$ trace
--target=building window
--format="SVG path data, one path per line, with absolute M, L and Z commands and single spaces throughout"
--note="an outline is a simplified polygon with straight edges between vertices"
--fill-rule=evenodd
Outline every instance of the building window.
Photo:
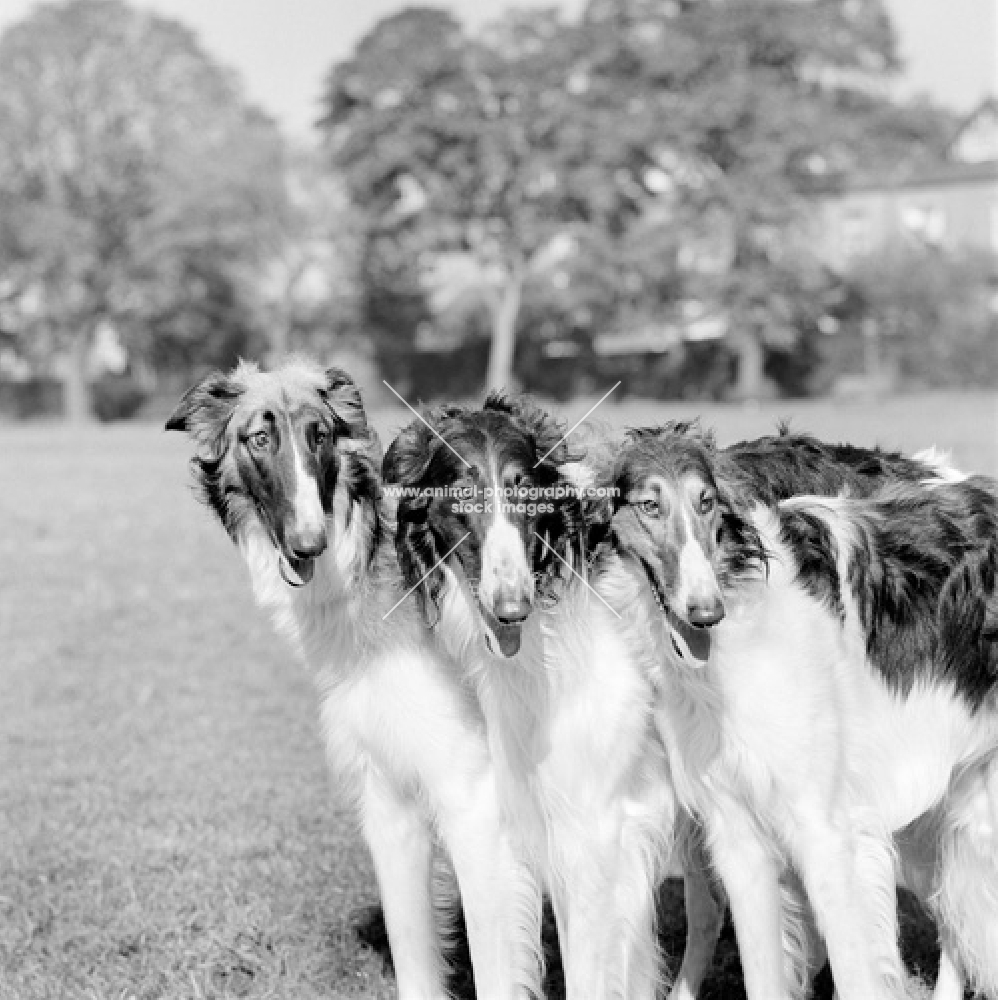
M 903 231 L 910 237 L 925 245 L 938 246 L 943 242 L 946 230 L 946 216 L 942 209 L 937 206 L 925 204 L 915 204 L 901 207 L 901 223 Z
M 870 253 L 873 249 L 873 228 L 871 219 L 868 211 L 862 208 L 851 208 L 845 211 L 841 219 L 840 230 L 840 241 L 842 255 L 846 258 L 858 257 Z

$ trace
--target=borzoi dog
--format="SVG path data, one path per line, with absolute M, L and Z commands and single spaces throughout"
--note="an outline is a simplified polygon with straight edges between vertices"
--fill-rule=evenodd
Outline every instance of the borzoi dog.
M 932 847 L 922 871 L 944 941 L 966 974 L 986 993 L 998 990 L 998 656 L 987 630 L 995 628 L 998 512 L 995 484 L 981 479 L 926 488 L 898 483 L 870 499 L 797 498 L 776 510 L 757 507 L 743 476 L 731 472 L 706 441 L 668 429 L 638 434 L 620 458 L 616 477 L 621 499 L 613 521 L 614 541 L 648 582 L 648 598 L 659 607 L 664 666 L 658 716 L 679 796 L 705 823 L 713 861 L 730 899 L 749 997 L 765 1000 L 790 996 L 795 989 L 784 969 L 785 910 L 779 879 L 787 864 L 797 870 L 827 946 L 839 995 L 845 1000 L 902 996 L 902 972 L 897 940 L 893 834 L 919 822 Z
M 348 796 L 354 800 L 379 883 L 400 997 L 439 1000 L 447 995 L 445 971 L 431 895 L 431 868 L 435 844 L 441 843 L 456 875 L 467 926 L 478 996 L 507 999 L 539 992 L 536 932 L 529 909 L 535 894 L 525 868 L 516 861 L 500 821 L 498 796 L 481 714 L 453 663 L 430 637 L 412 598 L 406 599 L 387 534 L 379 475 L 380 446 L 368 426 L 358 389 L 344 372 L 297 362 L 270 374 L 243 363 L 229 375 L 213 374 L 186 393 L 166 427 L 189 432 L 199 447 L 192 468 L 203 497 L 239 548 L 249 568 L 256 599 L 312 667 L 320 691 L 322 724 L 329 760 Z
M 948 457 L 931 448 L 910 458 L 898 453 L 843 444 L 831 444 L 781 428 L 779 434 L 733 444 L 714 456 L 715 463 L 724 463 L 725 474 L 739 494 L 769 505 L 800 494 L 836 495 L 844 490 L 854 496 L 866 496 L 894 481 L 932 485 L 967 478 L 950 465 Z M 682 838 L 698 852 L 686 859 L 682 870 L 672 872 L 684 876 L 688 933 L 683 965 L 674 987 L 673 1000 L 692 1000 L 698 995 L 722 928 L 726 901 L 723 890 L 712 874 L 694 829 Z M 799 917 L 788 929 L 786 944 L 797 988 L 807 993 L 811 975 L 823 962 L 821 947 L 810 921 L 800 886 L 792 871 L 786 871 L 785 902 Z M 899 881 L 931 909 L 934 884 L 927 876 L 928 858 L 933 857 L 935 831 L 931 822 L 921 821 L 896 835 Z M 963 979 L 946 935 L 943 936 L 934 1000 L 963 1000 Z M 677 434 L 689 431 L 690 425 L 672 425 Z M 601 468 L 603 479 L 612 468 L 613 461 Z M 602 530 L 603 517 L 596 518 L 596 530 Z
M 830 444 L 806 435 L 790 434 L 784 426 L 778 435 L 735 444 L 716 455 L 739 492 L 769 506 L 801 494 L 867 496 L 895 481 L 930 486 L 967 479 L 966 475 L 953 468 L 947 456 L 931 448 L 910 457 L 897 453 L 842 444 Z M 937 913 L 934 859 L 938 848 L 935 815 L 929 815 L 895 835 L 899 883 L 916 894 L 930 912 Z M 964 978 L 951 937 L 941 922 L 940 959 L 933 1000 L 963 1000 Z M 701 926 L 708 936 L 697 951 L 688 947 L 689 955 L 708 955 L 711 941 L 716 939 L 722 921 L 716 906 L 713 914 L 705 883 L 699 884 L 687 873 L 687 894 L 700 914 Z M 815 956 L 813 933 L 810 941 L 794 941 L 796 947 L 810 946 L 812 960 Z M 704 972 L 694 963 L 691 975 L 698 983 Z M 808 967 L 800 965 L 798 975 L 806 975 Z M 793 884 L 787 889 L 791 894 L 796 890 Z
M 672 789 L 652 718 L 654 653 L 649 644 L 632 642 L 627 615 L 617 616 L 583 580 L 581 503 L 564 473 L 570 456 L 557 423 L 525 399 L 492 396 L 479 411 L 446 406 L 411 424 L 391 445 L 384 464 L 385 482 L 399 482 L 407 491 L 399 502 L 397 547 L 406 583 L 421 586 L 426 613 L 442 648 L 460 662 L 484 713 L 506 817 L 553 902 L 569 998 L 640 1000 L 655 997 L 660 974 L 654 927 L 655 890 L 674 814 Z

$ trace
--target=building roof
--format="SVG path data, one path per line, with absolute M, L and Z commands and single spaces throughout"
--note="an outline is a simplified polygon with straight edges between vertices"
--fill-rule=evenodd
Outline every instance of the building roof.
M 998 182 L 998 159 L 977 163 L 949 162 L 916 169 L 899 170 L 889 176 L 855 178 L 840 193 L 871 191 L 890 191 L 934 186 L 959 185 L 977 183 Z
M 981 102 L 978 107 L 962 120 L 954 135 L 946 147 L 945 154 L 948 160 L 967 163 L 978 163 L 998 160 L 998 97 L 990 96 Z
M 932 163 L 903 163 L 888 173 L 876 175 L 859 175 L 851 178 L 835 193 L 840 195 L 852 192 L 892 191 L 930 187 L 998 182 L 998 98 L 989 97 L 963 120 L 946 147 L 944 160 Z

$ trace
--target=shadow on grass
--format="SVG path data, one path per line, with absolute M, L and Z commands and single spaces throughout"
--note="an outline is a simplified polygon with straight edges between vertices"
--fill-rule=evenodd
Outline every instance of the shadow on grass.
M 899 909 L 903 954 L 910 973 L 932 986 L 937 973 L 938 950 L 934 925 L 911 894 L 901 891 Z M 726 920 L 710 972 L 701 992 L 701 1000 L 744 1000 L 745 995 L 733 926 L 729 916 Z M 672 878 L 662 891 L 660 940 L 670 981 L 678 971 L 685 940 L 685 919 L 681 881 Z M 475 996 L 468 946 L 462 919 L 457 920 L 454 946 L 449 956 L 452 970 L 449 987 L 455 1000 L 474 1000 Z M 391 969 L 391 959 L 383 914 L 379 905 L 358 912 L 353 924 L 353 930 L 359 942 L 379 955 L 387 968 Z M 563 1000 L 564 983 L 557 943 L 557 935 L 550 907 L 546 906 L 543 927 L 543 940 L 546 963 L 544 995 L 552 1000 Z M 813 997 L 817 1000 L 833 1000 L 834 987 L 828 966 L 815 979 Z

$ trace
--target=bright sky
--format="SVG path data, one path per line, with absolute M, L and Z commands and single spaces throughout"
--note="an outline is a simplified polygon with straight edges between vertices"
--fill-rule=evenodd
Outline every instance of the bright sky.
M 348 54 L 356 42 L 379 18 L 405 6 L 404 0 L 131 0 L 138 5 L 178 19 L 198 31 L 206 48 L 241 74 L 251 97 L 295 133 L 305 134 L 318 114 L 318 99 L 324 77 L 332 63 Z M 902 85 L 903 92 L 924 92 L 960 111 L 970 110 L 985 94 L 998 92 L 998 0 L 886 0 L 898 30 L 908 69 Z M 531 0 L 419 0 L 422 4 L 446 7 L 471 24 L 481 24 L 511 5 L 528 6 Z M 38 0 L 0 0 L 0 30 L 25 15 Z M 584 0 L 546 0 L 575 13 Z

